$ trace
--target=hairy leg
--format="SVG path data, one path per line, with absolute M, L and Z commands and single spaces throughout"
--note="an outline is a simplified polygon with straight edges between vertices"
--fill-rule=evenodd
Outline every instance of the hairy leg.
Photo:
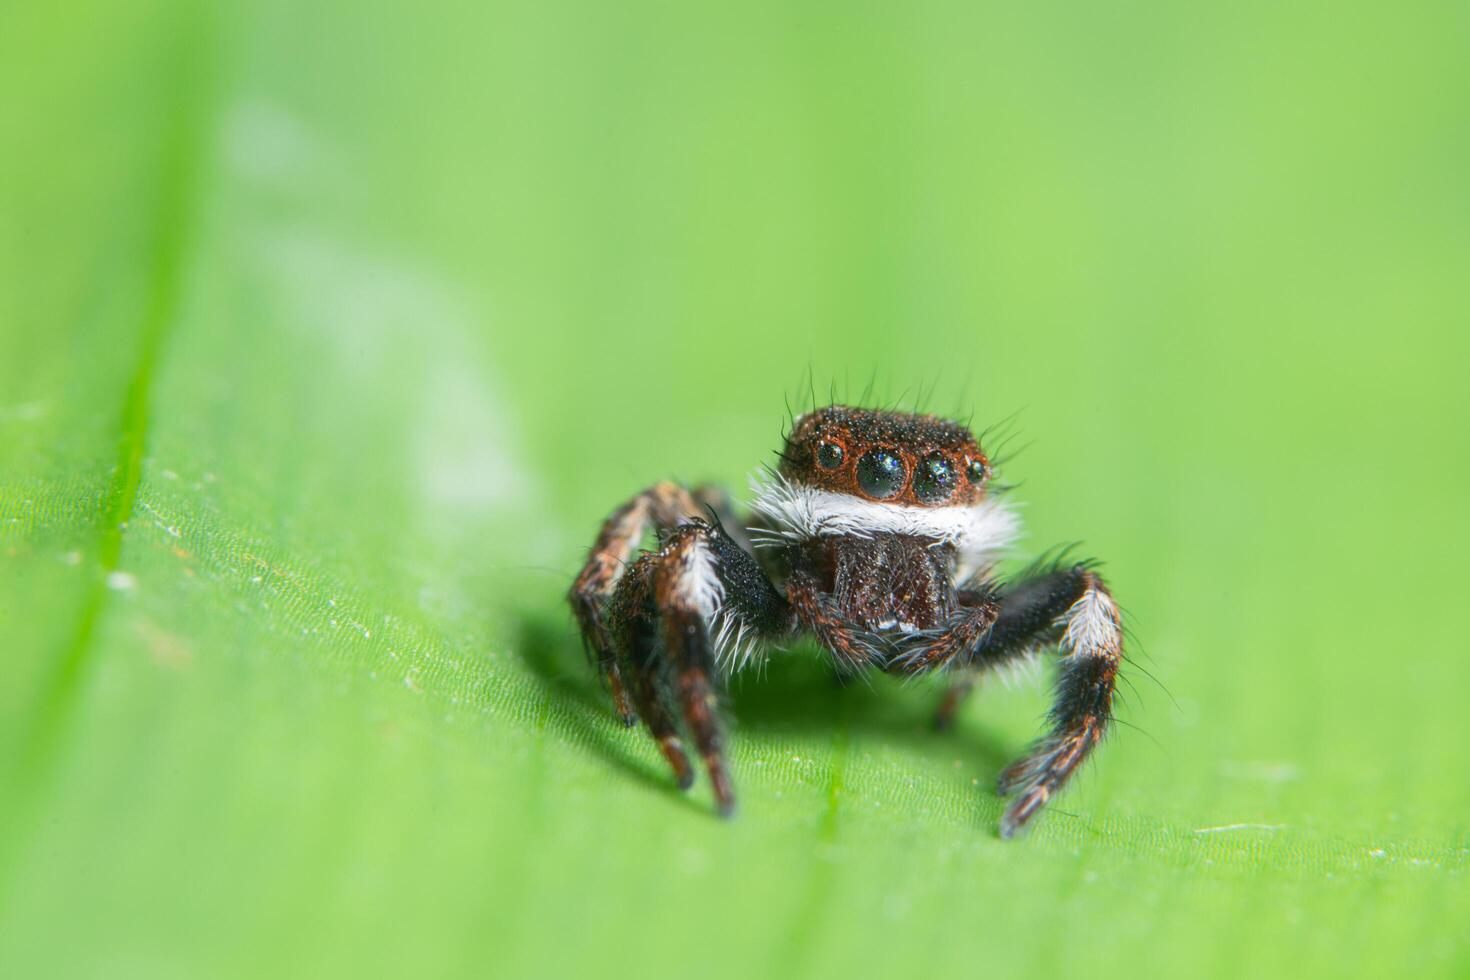
M 681 524 L 698 518 L 702 508 L 695 496 L 675 483 L 661 482 L 641 492 L 614 511 L 605 521 L 583 568 L 577 577 L 568 596 L 585 644 L 607 681 L 617 714 L 627 726 L 635 722 L 634 711 L 608 628 L 608 606 L 629 565 L 630 559 L 649 530 L 669 531 Z
M 694 781 L 694 775 L 665 695 L 664 671 L 656 610 L 653 602 L 652 581 L 658 561 L 656 555 L 648 554 L 639 559 L 620 582 L 609 611 L 612 645 L 619 675 L 626 678 L 632 706 L 667 760 L 681 789 L 688 789 Z
M 999 604 L 993 624 L 963 656 L 950 662 L 959 676 L 946 693 L 936 716 L 936 727 L 943 731 L 951 727 L 955 715 L 982 675 L 988 671 L 1028 658 L 1058 644 L 1063 632 L 1062 613 L 1080 597 L 1088 570 L 1083 564 L 1029 575 L 1009 583 L 998 593 L 988 587 L 982 590 Z
M 784 633 L 790 626 L 790 609 L 749 555 L 720 528 L 697 519 L 676 528 L 668 534 L 658 552 L 643 556 L 618 587 L 612 608 L 614 649 L 619 665 L 633 677 L 633 705 L 661 747 L 682 787 L 693 781 L 668 706 L 673 704 L 708 773 L 720 813 L 733 813 L 735 798 L 723 752 L 723 730 L 717 710 L 721 661 L 737 662 L 750 643 Z
M 1122 630 L 1118 608 L 1097 573 L 1084 564 L 1024 579 L 1002 590 L 994 618 L 968 650 L 949 652 L 950 636 L 967 633 L 964 618 L 937 641 L 927 641 L 926 650 L 940 645 L 947 654 L 940 663 L 952 662 L 967 672 L 942 702 L 937 723 L 946 728 L 979 673 L 1019 660 L 1051 646 L 1058 646 L 1061 658 L 1050 715 L 1051 731 L 1036 744 L 1028 756 L 1007 769 L 998 780 L 1001 795 L 1017 794 L 1000 823 L 1002 836 L 1012 837 L 1059 791 L 1101 739 L 1110 720 L 1114 682 L 1122 654 Z
M 1104 736 L 1110 720 L 1116 676 L 1122 657 L 1122 625 L 1118 607 L 1101 579 L 1091 570 L 1079 569 L 1069 576 L 1077 588 L 1077 597 L 1062 613 L 1061 659 L 1049 719 L 1052 730 L 1038 742 L 1027 756 L 1010 767 L 1000 776 L 998 788 L 1001 795 L 1016 795 L 1001 821 L 1002 837 L 1014 836 L 1061 789 Z

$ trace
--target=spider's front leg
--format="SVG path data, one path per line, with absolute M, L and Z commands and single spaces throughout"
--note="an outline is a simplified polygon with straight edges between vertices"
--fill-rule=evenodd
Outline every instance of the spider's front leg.
M 969 648 L 954 654 L 955 635 L 971 635 L 975 612 L 961 609 L 959 623 L 904 658 L 906 664 L 938 664 L 952 661 L 968 673 L 941 705 L 940 722 L 947 722 L 977 673 L 1010 663 L 1054 645 L 1060 648 L 1061 659 L 1050 717 L 1052 729 L 1026 757 L 1004 770 L 998 782 L 1001 795 L 1017 794 L 1001 820 L 1001 836 L 1012 837 L 1058 793 L 1104 735 L 1111 716 L 1115 679 L 1122 657 L 1122 630 L 1120 612 L 1102 580 L 1089 566 L 1079 565 L 1018 581 L 1002 590 L 994 619 Z M 944 655 L 925 655 L 936 650 Z
M 607 608 L 629 565 L 630 558 L 650 528 L 665 532 L 697 518 L 701 512 L 701 495 L 711 491 L 698 489 L 693 493 L 674 483 L 665 481 L 651 486 L 623 504 L 606 519 L 586 562 L 568 595 L 585 644 L 606 678 L 616 711 L 625 725 L 632 725 L 636 719 L 612 643 L 607 622 Z
M 790 609 L 755 562 L 720 526 L 694 519 L 667 533 L 658 552 L 643 555 L 617 586 L 610 612 L 610 636 L 619 668 L 631 679 L 632 702 L 668 760 L 682 789 L 694 780 L 669 703 L 673 702 L 709 773 L 717 807 L 723 816 L 733 813 L 736 799 L 725 762 L 717 699 L 723 659 L 737 666 L 752 644 L 785 632 L 790 627 Z
M 1013 836 L 1057 793 L 1101 740 L 1110 721 L 1116 677 L 1122 658 L 1123 631 L 1119 609 L 1101 578 L 1089 568 L 1079 566 L 1037 583 L 1041 607 L 1023 611 L 1009 636 L 997 637 L 1000 643 L 1021 644 L 1041 630 L 1035 620 L 1059 608 L 1063 610 L 1050 629 L 1060 628 L 1060 663 L 1050 715 L 1051 731 L 1034 746 L 1030 754 L 1001 773 L 997 789 L 1003 796 L 1016 795 L 1001 821 L 1001 836 Z

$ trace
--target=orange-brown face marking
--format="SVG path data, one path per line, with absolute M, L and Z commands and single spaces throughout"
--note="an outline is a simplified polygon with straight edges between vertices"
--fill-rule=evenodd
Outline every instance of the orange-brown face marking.
M 973 504 L 982 498 L 991 467 L 974 437 L 964 426 L 938 417 L 832 406 L 802 416 L 787 440 L 779 466 L 781 474 L 791 480 L 821 489 L 885 503 L 929 507 Z

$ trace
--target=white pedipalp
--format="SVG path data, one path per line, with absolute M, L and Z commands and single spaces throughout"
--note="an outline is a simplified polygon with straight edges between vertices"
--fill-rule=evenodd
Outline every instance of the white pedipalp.
M 920 507 L 881 503 L 795 483 L 774 472 L 753 477 L 752 488 L 756 494 L 751 511 L 768 523 L 750 529 L 753 542 L 763 547 L 833 536 L 871 537 L 876 534 L 899 534 L 933 539 L 938 544 L 953 544 L 958 554 L 957 576 L 963 577 L 992 561 L 1020 535 L 1020 522 L 1014 510 L 999 500 L 988 498 L 969 506 Z

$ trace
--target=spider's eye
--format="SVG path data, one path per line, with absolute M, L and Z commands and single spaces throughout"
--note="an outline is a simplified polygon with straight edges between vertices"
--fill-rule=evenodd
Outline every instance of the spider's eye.
M 906 476 L 902 461 L 895 455 L 883 450 L 873 450 L 862 457 L 858 462 L 856 469 L 859 486 L 869 496 L 880 499 L 892 497 L 901 491 L 906 481 Z
M 914 480 L 915 495 L 922 501 L 929 503 L 937 503 L 950 497 L 956 485 L 956 475 L 949 459 L 941 453 L 933 453 L 919 463 Z
M 835 469 L 841 465 L 845 455 L 841 446 L 834 443 L 823 442 L 819 444 L 816 453 L 816 460 L 823 469 Z
M 982 459 L 975 459 L 968 462 L 967 471 L 970 481 L 975 484 L 981 483 L 988 475 L 987 468 Z

